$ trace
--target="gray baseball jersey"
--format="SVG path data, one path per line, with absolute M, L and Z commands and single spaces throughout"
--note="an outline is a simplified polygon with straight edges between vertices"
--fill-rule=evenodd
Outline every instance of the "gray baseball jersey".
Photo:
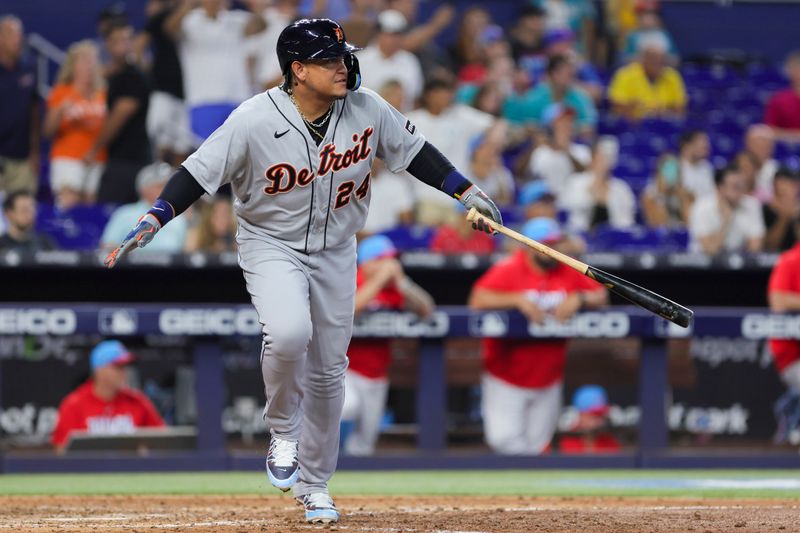
M 288 95 L 279 88 L 274 88 L 243 102 L 183 165 L 209 194 L 214 194 L 221 185 L 230 182 L 235 196 L 234 208 L 242 228 L 250 233 L 267 235 L 302 253 L 314 253 L 343 242 L 363 227 L 370 199 L 370 170 L 375 156 L 383 159 L 389 169 L 396 172 L 404 170 L 425 143 L 424 138 L 406 118 L 371 90 L 362 88 L 335 102 L 327 132 L 322 142 L 317 146 Z

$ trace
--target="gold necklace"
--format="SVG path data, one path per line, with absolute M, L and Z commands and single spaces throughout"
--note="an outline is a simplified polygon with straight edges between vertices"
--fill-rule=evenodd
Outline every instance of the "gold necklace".
M 295 99 L 293 94 L 290 93 L 290 99 L 304 122 L 310 131 L 321 141 L 323 140 L 324 136 L 318 129 L 324 125 L 329 118 L 332 112 L 333 104 L 331 104 L 328 110 L 322 118 L 316 124 L 306 118 Z

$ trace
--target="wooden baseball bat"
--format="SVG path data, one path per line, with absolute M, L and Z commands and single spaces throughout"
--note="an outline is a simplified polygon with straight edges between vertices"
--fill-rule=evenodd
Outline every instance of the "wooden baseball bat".
M 467 220 L 474 223 L 479 219 L 494 230 L 530 247 L 539 252 L 560 262 L 601 283 L 611 291 L 633 303 L 666 319 L 682 327 L 688 327 L 693 315 L 693 311 L 654 292 L 575 259 L 493 221 L 482 215 L 474 207 L 467 213 Z

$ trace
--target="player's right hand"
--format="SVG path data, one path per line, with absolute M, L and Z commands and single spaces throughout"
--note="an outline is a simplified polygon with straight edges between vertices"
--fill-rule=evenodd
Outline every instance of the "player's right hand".
M 468 211 L 474 207 L 481 216 L 488 218 L 499 225 L 503 224 L 501 213 L 493 201 L 479 188 L 473 184 L 462 194 L 459 200 L 466 209 Z M 484 224 L 482 219 L 478 219 L 477 223 L 473 221 L 473 229 L 492 234 L 496 233 L 489 226 Z
M 119 260 L 130 250 L 135 246 L 141 248 L 150 243 L 157 232 L 161 229 L 161 225 L 157 218 L 149 213 L 147 213 L 139 219 L 134 227 L 128 234 L 120 245 L 109 254 L 104 261 L 104 265 L 108 268 L 114 267 Z

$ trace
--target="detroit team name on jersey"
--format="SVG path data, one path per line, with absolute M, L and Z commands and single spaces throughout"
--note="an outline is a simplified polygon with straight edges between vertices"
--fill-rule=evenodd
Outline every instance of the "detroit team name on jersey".
M 327 143 L 320 151 L 319 156 L 320 160 L 316 173 L 308 168 L 303 168 L 298 172 L 292 163 L 284 162 L 269 166 L 264 175 L 270 184 L 264 188 L 264 193 L 270 195 L 286 193 L 298 186 L 303 187 L 308 185 L 318 176 L 327 174 L 331 171 L 336 172 L 346 169 L 352 165 L 368 158 L 372 151 L 369 145 L 369 139 L 374 132 L 374 128 L 368 127 L 360 134 L 352 134 L 353 147 L 342 152 L 337 152 L 335 143 Z
M 426 141 L 405 117 L 373 91 L 361 88 L 334 102 L 328 127 L 322 141 L 317 145 L 288 94 L 276 87 L 246 101 L 182 164 L 209 194 L 214 194 L 221 185 L 230 182 L 238 221 L 239 246 L 260 242 L 258 237 L 267 236 L 303 253 L 316 253 L 349 240 L 363 227 L 370 200 L 370 173 L 375 158 L 381 158 L 389 171 L 399 172 L 405 169 Z

